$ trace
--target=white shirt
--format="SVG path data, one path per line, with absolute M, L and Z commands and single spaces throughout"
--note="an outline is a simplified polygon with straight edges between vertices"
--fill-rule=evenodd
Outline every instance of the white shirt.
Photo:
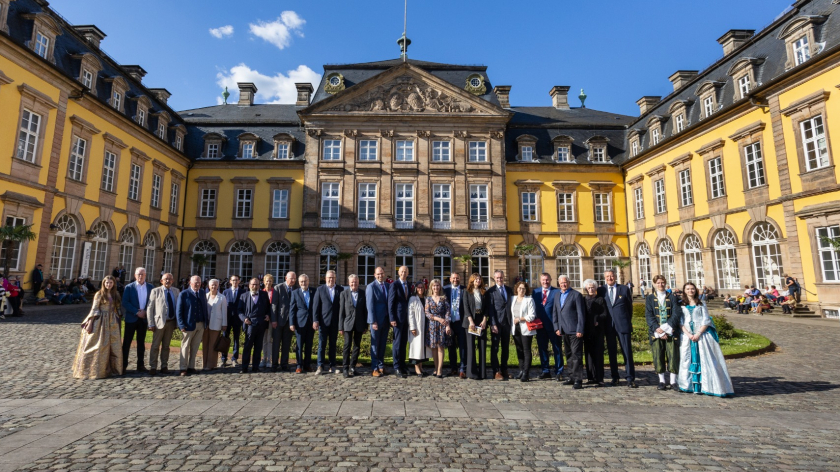
M 351 291 L 352 301 L 353 299 L 353 304 L 355 307 L 357 302 L 358 296 L 358 291 Z
M 657 291 L 657 297 L 660 305 L 664 305 L 665 304 L 665 300 L 667 293 L 665 292 L 661 292 Z
M 331 286 L 326 287 L 328 288 L 329 295 L 331 302 L 334 301 L 335 287 L 336 286 L 329 287 Z
M 138 305 L 140 308 L 140 310 L 144 310 L 146 306 L 148 292 L 145 285 L 146 284 L 142 285 L 138 283 L 137 285 L 138 301 Z
M 501 292 L 504 300 L 507 301 L 507 294 L 504 286 L 496 285 L 498 291 L 499 290 Z
M 608 294 L 611 304 L 614 304 L 615 300 L 616 290 L 617 292 L 617 286 L 615 285 L 607 285 Z

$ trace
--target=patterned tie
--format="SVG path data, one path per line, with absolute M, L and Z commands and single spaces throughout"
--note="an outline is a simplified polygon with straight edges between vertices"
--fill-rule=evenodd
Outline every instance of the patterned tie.
M 544 288 L 543 292 L 542 303 L 544 307 L 547 302 L 548 290 Z
M 614 295 L 614 286 L 609 286 L 609 295 L 611 303 L 612 304 L 614 305 L 615 300 Z

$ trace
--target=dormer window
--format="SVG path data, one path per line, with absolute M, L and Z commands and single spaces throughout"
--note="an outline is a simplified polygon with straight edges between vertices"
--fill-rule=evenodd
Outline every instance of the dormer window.
M 555 147 L 554 155 L 557 162 L 561 162 L 568 163 L 573 162 L 574 158 L 571 151 L 572 145 L 574 139 L 569 136 L 561 135 L 554 138 L 552 141 Z
M 690 100 L 677 100 L 672 103 L 669 108 L 668 111 L 672 118 L 673 122 L 673 126 L 672 135 L 683 131 L 688 125 L 688 118 L 687 108 L 693 102 Z
M 167 133 L 166 132 L 166 124 L 164 123 L 160 123 L 159 121 L 157 134 L 159 138 L 165 141 Z
M 652 130 L 651 137 L 651 143 L 652 145 L 656 145 L 659 143 L 660 139 L 660 130 L 657 128 Z
M 223 144 L 226 139 L 226 137 L 218 133 L 209 133 L 204 135 L 204 151 L 201 157 L 208 159 L 218 159 L 223 157 Z
M 655 115 L 646 122 L 646 127 L 650 130 L 650 134 L 651 138 L 650 145 L 653 146 L 657 145 L 661 141 L 662 133 L 662 125 L 663 117 L 659 115 Z
M 686 114 L 682 113 L 675 117 L 675 131 L 678 133 L 684 130 L 685 128 L 685 115 Z
M 239 142 L 240 143 L 239 156 L 242 159 L 254 159 L 258 156 L 257 145 L 259 138 L 258 136 L 252 133 L 244 133 L 238 136 Z
M 559 146 L 557 149 L 557 158 L 556 156 L 558 162 L 571 162 L 571 154 L 569 146 Z
M 724 83 L 709 80 L 704 82 L 695 90 L 695 94 L 699 99 L 702 106 L 702 117 L 703 119 L 707 118 L 716 112 L 719 108 L 717 98 L 718 90 Z
M 633 128 L 628 134 L 628 140 L 631 152 L 629 156 L 634 157 L 641 153 L 642 149 L 642 134 L 647 131 L 643 128 Z
M 516 139 L 519 148 L 518 157 L 521 162 L 533 162 L 535 157 L 534 152 L 537 142 L 537 138 L 531 135 L 525 135 L 518 136 Z
M 811 57 L 821 52 L 824 43 L 817 43 L 818 33 L 818 26 L 824 23 L 828 17 L 827 15 L 804 15 L 795 18 L 783 27 L 778 38 L 785 41 L 788 59 L 785 64 L 786 70 L 799 65 L 811 59 Z
M 729 69 L 727 74 L 731 76 L 735 85 L 735 95 L 736 99 L 742 99 L 747 97 L 752 89 L 759 84 L 757 79 L 758 75 L 757 67 L 764 62 L 764 58 L 757 58 L 745 57 L 735 62 Z
M 745 98 L 749 94 L 751 87 L 750 79 L 748 75 L 745 75 L 738 79 L 738 88 L 741 98 Z
M 708 117 L 714 113 L 714 106 L 715 104 L 714 97 L 708 96 L 703 99 L 704 117 Z
M 142 127 L 147 128 L 148 124 L 148 118 L 149 110 L 152 104 L 151 100 L 145 96 L 141 96 L 136 98 L 136 110 L 135 121 Z
M 207 158 L 218 158 L 219 156 L 219 144 L 213 143 L 207 145 L 207 152 L 205 153 Z
M 284 133 L 279 133 L 273 137 L 274 145 L 274 149 L 273 158 L 282 160 L 286 159 L 290 159 L 294 157 L 292 153 L 292 146 L 294 139 L 290 134 Z
M 122 93 L 119 91 L 114 90 L 116 91 L 113 91 L 112 100 L 112 106 L 119 111 L 121 111 L 122 103 Z
M 638 139 L 636 139 L 631 142 L 631 156 L 635 156 L 638 155 L 639 151 L 639 143 Z
M 97 76 L 102 67 L 100 62 L 92 53 L 87 53 L 83 54 L 71 56 L 75 59 L 80 60 L 80 72 L 78 80 L 87 88 L 89 93 L 96 95 L 96 82 Z
M 608 139 L 602 136 L 593 136 L 585 142 L 589 148 L 589 160 L 593 163 L 607 163 L 608 161 L 607 147 Z
M 111 83 L 111 95 L 109 99 L 109 104 L 116 110 L 122 113 L 124 112 L 124 103 L 125 95 L 129 87 L 125 79 L 119 76 L 116 76 L 105 80 Z
M 533 161 L 533 147 L 531 146 L 522 146 L 521 151 L 521 155 L 522 161 L 526 162 L 530 162 Z
M 34 49 L 36 53 L 43 58 L 46 59 L 48 58 L 49 50 L 51 43 L 50 38 L 44 35 L 39 32 L 36 32 L 35 45 Z
M 146 123 L 146 111 L 143 109 L 139 109 L 138 107 L 137 116 L 137 122 L 140 126 L 145 127 Z
M 163 141 L 167 141 L 168 137 L 168 131 L 167 133 L 168 126 L 171 120 L 170 115 L 165 111 L 161 111 L 154 114 L 157 118 L 157 126 L 154 132 L 157 137 Z M 151 102 L 148 103 L 151 105 Z
M 31 38 L 29 41 L 29 46 L 37 55 L 50 62 L 55 64 L 54 53 L 54 49 L 56 37 L 61 34 L 61 29 L 58 25 L 48 14 L 42 12 L 40 13 L 22 15 L 23 18 L 33 20 L 34 24 Z
M 811 58 L 810 46 L 807 36 L 803 36 L 796 40 L 793 44 L 794 62 L 797 66 L 803 63 Z
M 89 89 L 93 89 L 93 73 L 90 71 L 86 69 L 82 69 L 82 82 L 85 87 Z

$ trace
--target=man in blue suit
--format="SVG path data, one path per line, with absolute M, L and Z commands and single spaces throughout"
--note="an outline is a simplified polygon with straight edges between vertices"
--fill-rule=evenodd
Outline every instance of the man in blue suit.
M 135 281 L 127 285 L 123 291 L 122 304 L 124 311 L 125 330 L 122 349 L 123 353 L 123 372 L 126 372 L 131 344 L 136 334 L 137 366 L 137 372 L 149 372 L 145 365 L 145 341 L 148 324 L 146 313 L 150 293 L 154 287 L 146 281 L 146 270 L 141 267 L 135 270 Z
M 451 370 L 450 375 L 454 376 L 458 375 L 462 379 L 466 379 L 466 365 L 467 343 L 466 331 L 463 326 L 464 312 L 464 306 L 461 302 L 465 289 L 460 283 L 460 274 L 453 272 L 450 276 L 450 285 L 444 288 L 444 293 L 450 303 L 451 311 L 451 318 L 450 327 L 452 331 L 452 343 L 449 349 L 450 366 Z M 460 363 L 457 362 L 460 357 Z
M 224 290 L 223 295 L 227 301 L 227 324 L 223 336 L 228 337 L 232 336 L 232 359 L 235 366 L 237 362 L 240 346 L 240 336 L 242 329 L 242 323 L 239 317 L 239 304 L 241 297 L 248 289 L 240 285 L 240 278 L 236 275 L 232 275 L 230 278 L 231 287 Z M 222 352 L 222 363 L 223 367 L 228 364 L 227 352 Z
M 180 357 L 180 375 L 185 376 L 196 373 L 195 364 L 199 347 L 202 341 L 203 332 L 209 320 L 209 311 L 205 291 L 201 289 L 201 277 L 196 275 L 190 278 L 190 288 L 179 293 L 176 309 L 176 318 L 178 327 L 182 334 Z
M 245 374 L 249 373 L 249 362 L 251 366 L 251 372 L 259 372 L 259 363 L 262 352 L 264 334 L 269 325 L 271 312 L 271 305 L 268 294 L 260 288 L 260 280 L 253 277 L 249 282 L 249 291 L 241 295 L 239 306 L 239 317 L 243 324 L 243 329 L 245 333 L 245 343 L 243 347 L 242 368 L 241 373 Z M 269 285 L 268 289 L 273 290 Z
M 549 343 L 552 347 L 555 369 L 554 374 L 557 379 L 562 381 L 564 366 L 562 350 L 562 337 L 556 335 L 552 319 L 555 293 L 556 289 L 551 286 L 552 279 L 550 274 L 544 272 L 540 277 L 540 287 L 534 289 L 532 296 L 537 316 L 542 322 L 544 327 L 537 331 L 537 341 L 542 372 L 539 378 L 546 379 L 551 377 L 550 366 Z
M 376 280 L 368 286 L 365 292 L 368 317 L 367 321 L 370 326 L 371 342 L 371 359 L 372 377 L 378 377 L 384 375 L 384 359 L 390 325 L 388 311 L 388 297 L 389 287 L 385 281 L 384 268 L 376 267 L 374 275 Z
M 583 338 L 585 331 L 585 302 L 580 292 L 570 288 L 568 276 L 560 275 L 558 279 L 559 290 L 555 294 L 555 299 L 552 310 L 553 316 L 553 324 L 556 336 L 562 336 L 569 368 L 569 379 L 562 383 L 565 385 L 572 385 L 574 389 L 581 389 L 583 376 Z
M 635 381 L 635 373 L 631 338 L 632 328 L 632 315 L 633 311 L 632 296 L 627 286 L 617 284 L 615 269 L 610 268 L 603 272 L 606 284 L 598 289 L 598 294 L 603 297 L 612 322 L 606 325 L 606 340 L 611 370 L 612 386 L 617 386 L 619 382 L 618 371 L 616 338 L 618 339 L 625 361 L 625 377 L 630 388 L 637 388 Z
M 319 331 L 319 343 L 317 355 L 318 368 L 315 375 L 319 375 L 325 371 L 331 372 L 337 367 L 336 354 L 336 346 L 339 328 L 340 295 L 344 288 L 336 285 L 336 273 L 332 270 L 328 270 L 325 275 L 326 284 L 317 288 L 313 301 L 314 329 Z M 330 363 L 328 365 L 325 358 L 328 354 Z
M 393 362 L 394 370 L 403 378 L 407 378 L 408 374 L 405 362 L 407 339 L 409 330 L 408 319 L 408 302 L 411 295 L 411 289 L 407 279 L 408 275 L 408 268 L 405 266 L 401 266 L 398 271 L 399 278 L 391 285 L 388 297 L 388 309 L 391 326 L 394 330 L 392 349 Z
M 313 305 L 313 299 L 315 295 L 315 290 L 309 287 L 309 277 L 305 274 L 301 274 L 298 278 L 299 289 L 294 290 L 291 297 L 289 310 L 290 314 L 290 324 L 294 325 L 294 331 L 296 335 L 296 348 L 297 364 L 296 373 L 308 372 L 310 368 L 311 355 L 314 332 Z

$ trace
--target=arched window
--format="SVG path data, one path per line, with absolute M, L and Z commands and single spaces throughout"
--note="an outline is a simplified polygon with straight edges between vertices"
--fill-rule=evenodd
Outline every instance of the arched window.
M 693 283 L 701 290 L 705 282 L 702 255 L 702 247 L 700 239 L 695 235 L 688 235 L 684 242 L 684 256 L 686 268 L 686 281 Z
M 163 251 L 163 262 L 162 269 L 163 273 L 171 273 L 173 269 L 174 251 L 174 243 L 171 238 L 167 238 L 164 242 Z
M 151 233 L 146 236 L 144 242 L 144 267 L 149 275 L 151 280 L 154 280 L 155 268 L 156 237 Z
M 735 246 L 735 239 L 733 234 L 728 230 L 721 230 L 714 237 L 713 244 L 717 269 L 717 283 L 719 289 L 739 289 L 740 285 L 737 256 Z
M 404 265 L 408 268 L 408 276 L 407 280 L 412 281 L 414 273 L 414 256 L 413 249 L 408 246 L 400 246 L 395 252 L 395 270 L 397 274 L 400 267 Z
M 640 286 L 642 281 L 645 281 L 648 288 L 651 288 L 652 284 L 651 265 L 651 254 L 649 246 L 645 243 L 642 243 L 637 250 L 639 270 L 639 284 Z
M 133 260 L 133 256 L 135 240 L 133 232 L 129 229 L 125 229 L 120 237 L 119 243 L 120 247 L 119 256 L 119 262 L 124 267 L 126 274 L 134 274 Z
M 451 250 L 448 248 L 443 246 L 439 246 L 434 249 L 433 269 L 434 273 L 433 277 L 441 281 L 443 285 L 446 285 L 452 272 L 452 257 Z
M 101 282 L 104 278 L 106 274 L 106 267 L 108 255 L 109 230 L 107 224 L 100 222 L 92 227 L 93 235 L 91 239 L 91 257 L 90 264 L 92 280 L 97 283 Z
M 473 249 L 471 253 L 472 259 L 472 272 L 477 273 L 481 275 L 486 286 L 490 283 L 489 275 L 489 253 L 487 247 L 481 246 Z
M 375 249 L 369 245 L 364 245 L 358 249 L 357 264 L 357 273 L 360 285 L 366 285 L 371 283 L 375 280 L 374 275 L 376 264 L 375 258 L 376 254 Z
M 783 269 L 778 233 L 774 227 L 768 223 L 760 223 L 753 230 L 751 235 L 757 287 L 762 287 L 772 285 L 781 286 Z
M 534 287 L 535 283 L 539 284 L 539 277 L 543 270 L 543 253 L 539 247 L 535 247 L 531 250 L 520 254 L 519 261 L 519 271 L 522 281 L 526 282 L 530 287 Z
M 77 237 L 77 225 L 75 220 L 69 215 L 63 215 L 55 222 L 56 230 L 54 237 L 53 248 L 51 259 L 51 270 L 56 278 L 68 278 L 72 277 Z
M 327 271 L 332 270 L 337 272 L 337 262 L 338 250 L 335 246 L 330 244 L 323 247 L 320 251 L 319 276 L 319 284 L 325 284 L 325 276 Z
M 193 250 L 193 256 L 200 256 L 204 259 L 199 265 L 194 258 L 192 261 L 191 274 L 200 276 L 204 280 L 208 280 L 215 277 L 216 273 L 216 262 L 217 250 L 213 243 L 207 240 L 197 242 Z M 229 274 L 227 276 L 238 275 L 242 279 L 239 273 Z
M 603 285 L 605 282 L 604 272 L 609 268 L 613 268 L 613 261 L 618 258 L 618 254 L 615 248 L 609 245 L 598 245 L 592 251 L 594 270 L 594 279 L 599 285 Z
M 235 274 L 239 276 L 241 280 L 250 280 L 253 276 L 253 249 L 249 243 L 245 241 L 236 241 L 230 249 L 229 254 L 228 276 Z
M 661 275 L 665 277 L 668 287 L 675 288 L 676 286 L 675 268 L 673 244 L 669 240 L 663 240 L 659 245 L 658 251 Z
M 582 261 L 579 249 L 573 245 L 565 245 L 556 250 L 557 277 L 564 275 L 568 277 L 571 287 L 579 288 L 582 284 Z
M 285 274 L 291 270 L 291 251 L 289 246 L 282 242 L 273 242 L 266 248 L 266 255 L 265 266 L 266 274 L 270 274 L 274 277 L 276 281 L 281 281 L 285 279 Z

